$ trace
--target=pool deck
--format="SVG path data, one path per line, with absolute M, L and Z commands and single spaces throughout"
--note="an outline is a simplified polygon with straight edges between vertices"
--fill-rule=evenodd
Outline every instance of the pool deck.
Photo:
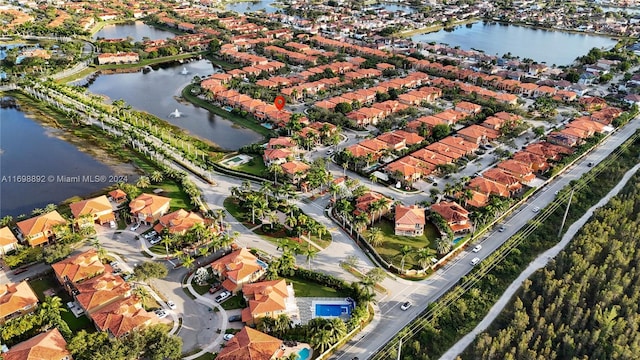
M 293 353 L 298 353 L 301 349 L 305 348 L 309 348 L 310 352 L 309 360 L 313 358 L 313 350 L 309 344 L 303 343 L 298 343 L 298 345 L 294 347 L 285 347 L 283 353 L 281 357 L 285 357 Z

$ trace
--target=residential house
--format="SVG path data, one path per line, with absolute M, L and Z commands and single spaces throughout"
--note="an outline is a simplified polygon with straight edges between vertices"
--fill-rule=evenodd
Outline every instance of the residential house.
M 67 344 L 64 338 L 57 328 L 54 328 L 15 345 L 7 352 L 2 354 L 3 360 L 72 360 L 72 355 L 67 349 Z
M 101 274 L 105 273 L 105 271 L 111 271 L 101 261 L 96 250 L 95 249 L 91 249 L 82 253 L 68 257 L 51 265 L 58 281 L 60 284 L 68 286 L 67 282 L 74 283 L 78 283 Z
M 485 194 L 486 196 L 493 195 L 504 197 L 510 197 L 511 193 L 506 185 L 502 184 L 484 177 L 476 177 L 471 179 L 466 186 L 466 188 L 471 190 Z
M 541 173 L 545 171 L 549 168 L 549 165 L 544 157 L 525 151 L 518 151 L 512 156 L 513 160 L 523 163 L 530 167 L 534 172 Z
M 434 166 L 445 164 L 449 164 L 453 162 L 452 158 L 445 156 L 433 151 L 424 148 L 414 152 L 410 154 L 411 156 L 422 160 Z
M 408 155 L 386 165 L 384 169 L 389 175 L 395 179 L 412 183 L 431 173 L 435 170 L 435 166 L 420 159 Z
M 482 111 L 482 106 L 470 102 L 464 101 L 460 101 L 455 105 L 454 110 L 461 112 L 462 112 L 471 116 L 478 114 Z
M 446 222 L 454 234 L 470 232 L 473 226 L 469 218 L 469 212 L 460 205 L 455 202 L 442 201 L 431 206 L 429 211 L 439 214 Z
M 241 248 L 213 262 L 211 266 L 214 274 L 220 277 L 223 281 L 222 285 L 225 289 L 234 293 L 238 292 L 244 284 L 250 283 L 260 279 L 265 272 L 266 268 L 260 264 L 258 258 L 252 254 L 247 248 Z
M 423 236 L 425 224 L 425 209 L 416 205 L 406 206 L 399 204 L 395 206 L 395 234 L 402 236 Z
M 19 283 L 8 283 L 0 285 L 0 324 L 2 324 L 8 320 L 18 317 L 26 313 L 32 312 L 36 308 L 38 301 L 37 296 L 26 280 Z
M 98 330 L 107 332 L 112 336 L 118 338 L 129 333 L 134 330 L 156 323 L 158 319 L 156 315 L 148 312 L 144 309 L 140 300 L 135 297 L 128 298 L 114 302 L 91 314 L 91 318 Z
M 457 134 L 461 136 L 466 140 L 475 144 L 485 144 L 489 142 L 493 141 L 499 138 L 500 132 L 496 130 L 483 126 L 474 124 L 469 126 L 462 129 L 458 130 Z
M 266 149 L 275 149 L 284 148 L 295 149 L 297 146 L 296 142 L 290 137 L 285 137 L 281 136 L 276 138 L 271 138 L 267 144 Z
M 396 151 L 402 150 L 406 148 L 406 142 L 405 138 L 400 135 L 396 134 L 393 132 L 388 132 L 375 137 L 379 140 L 387 144 L 387 148 Z
M 287 314 L 294 323 L 300 323 L 299 316 L 299 311 L 295 299 L 293 285 L 287 285 L 285 279 L 278 280 L 266 281 L 250 284 L 245 284 L 242 288 L 243 296 L 248 306 L 242 310 L 242 321 L 250 326 L 254 325 L 262 318 L 267 317 L 276 318 L 281 314 Z
M 557 145 L 544 141 L 528 145 L 524 150 L 525 151 L 541 156 L 548 160 L 559 161 L 564 155 L 568 155 L 574 152 L 572 149 L 562 146 Z
M 429 145 L 424 149 L 426 149 L 452 159 L 456 160 L 464 156 L 467 152 L 463 150 L 449 146 L 440 142 L 436 142 Z
M 8 253 L 17 249 L 18 242 L 17 239 L 10 229 L 9 227 L 0 228 L 0 256 L 6 255 Z
M 485 171 L 482 175 L 482 177 L 496 182 L 505 185 L 508 189 L 511 194 L 514 194 L 520 191 L 523 187 L 518 177 L 514 176 L 507 172 L 501 169 L 497 168 L 492 168 Z
M 56 225 L 66 225 L 67 223 L 65 219 L 55 210 L 48 213 L 44 214 L 25 220 L 18 222 L 17 226 L 20 232 L 18 238 L 29 243 L 29 245 L 33 247 L 47 243 L 52 238 L 55 236 L 53 231 Z
M 161 233 L 166 230 L 170 234 L 184 234 L 196 224 L 204 224 L 205 222 L 204 218 L 197 213 L 182 209 L 181 209 L 165 215 L 160 218 L 158 224 L 154 225 L 154 230 Z
M 281 347 L 283 342 L 281 340 L 251 328 L 245 325 L 240 332 L 236 333 L 234 337 L 225 344 L 216 357 L 216 360 L 273 360 L 281 357 L 282 353 Z
M 354 214 L 357 215 L 360 213 L 365 213 L 369 219 L 369 222 L 373 220 L 371 216 L 375 216 L 377 218 L 383 216 L 388 213 L 391 209 L 393 202 L 391 199 L 385 196 L 380 193 L 372 191 L 369 191 L 364 194 L 355 200 L 355 207 Z M 371 207 L 374 202 L 378 202 L 381 204 L 385 204 L 374 214 L 370 214 Z
M 138 53 L 132 52 L 124 52 L 120 53 L 107 53 L 99 54 L 97 59 L 99 65 L 108 64 L 116 64 L 135 63 L 139 62 L 140 58 Z
M 497 167 L 505 171 L 518 178 L 522 183 L 526 184 L 535 179 L 535 174 L 533 174 L 532 169 L 528 165 L 512 159 L 508 159 L 498 163 Z
M 298 160 L 292 160 L 294 161 L 289 161 L 281 165 L 281 167 L 284 173 L 290 180 L 294 184 L 299 184 L 301 180 L 306 177 L 306 172 L 310 169 L 310 165 Z
M 557 132 L 552 132 L 548 134 L 546 140 L 550 143 L 571 148 L 576 147 L 579 143 L 581 138 L 571 135 L 555 131 Z
M 116 190 L 111 191 L 108 193 L 110 200 L 118 204 L 120 204 L 126 201 L 127 197 L 127 195 L 123 190 L 119 189 L 114 189 Z
M 463 137 L 452 136 L 448 136 L 437 142 L 451 148 L 456 149 L 462 152 L 466 155 L 470 155 L 479 148 L 477 143 L 465 140 Z M 491 130 L 478 126 L 478 128 L 483 129 L 490 131 Z
M 143 222 L 149 224 L 151 224 L 158 220 L 170 209 L 170 200 L 172 199 L 152 194 L 144 193 L 131 201 L 129 205 L 132 216 L 138 222 Z
M 276 149 L 266 149 L 263 154 L 263 160 L 266 166 L 268 167 L 273 164 L 281 165 L 290 160 L 294 158 L 294 152 L 287 148 L 280 148 Z
M 424 137 L 420 136 L 415 133 L 409 132 L 402 130 L 396 130 L 391 133 L 402 138 L 403 138 L 407 146 L 410 146 L 418 144 L 424 141 Z
M 89 317 L 94 313 L 117 301 L 122 300 L 131 296 L 131 288 L 129 283 L 124 281 L 122 277 L 113 274 L 109 272 L 73 285 L 72 286 L 72 293 L 76 301 Z
M 111 221 L 115 221 L 115 217 L 112 206 L 108 199 L 105 195 L 76 202 L 70 204 L 70 209 L 74 217 L 77 221 L 77 227 L 91 226 L 95 222 L 102 225 Z

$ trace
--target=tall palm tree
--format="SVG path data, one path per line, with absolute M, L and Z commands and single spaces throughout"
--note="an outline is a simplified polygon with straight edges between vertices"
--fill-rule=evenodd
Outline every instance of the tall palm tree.
M 354 208 L 352 204 L 346 199 L 340 199 L 336 205 L 336 209 L 339 211 L 342 216 L 343 222 L 343 229 L 346 225 L 346 221 L 349 214 L 351 214 Z
M 362 212 L 361 212 L 355 216 L 352 221 L 353 226 L 356 228 L 356 231 L 361 231 L 366 225 L 369 221 L 369 219 L 366 213 Z
M 384 239 L 384 235 L 381 229 L 377 227 L 372 227 L 365 236 L 365 238 L 369 244 L 373 247 L 378 247 L 382 246 Z
M 161 171 L 156 170 L 151 174 L 150 179 L 155 183 L 159 183 L 163 181 L 163 175 Z
M 257 330 L 258 330 L 265 333 L 270 333 L 272 332 L 274 327 L 275 327 L 275 319 L 269 316 L 266 316 L 261 318 L 257 324 Z
M 273 163 L 267 168 L 267 172 L 274 175 L 274 184 L 278 185 L 278 175 L 282 175 L 284 174 L 284 170 L 282 169 L 281 165 L 274 163 Z
M 317 256 L 318 252 L 318 251 L 313 248 L 309 245 L 308 245 L 306 250 L 303 253 L 303 255 L 305 255 L 307 262 L 309 271 L 310 269 L 311 271 L 311 260 L 315 258 Z
M 142 189 L 146 188 L 150 186 L 150 181 L 149 177 L 145 176 L 140 176 L 140 177 L 136 182 L 136 187 Z
M 278 316 L 275 320 L 273 327 L 273 331 L 276 335 L 277 337 L 282 338 L 283 336 L 287 331 L 288 330 L 292 328 L 292 321 L 288 315 L 283 313 L 283 314 L 278 315 Z
M 47 296 L 38 308 L 38 314 L 41 318 L 45 318 L 49 319 L 53 317 L 60 316 L 62 312 L 66 312 L 68 311 L 63 305 L 62 299 L 57 296 Z
M 274 190 L 274 186 L 269 182 L 263 182 L 260 189 L 260 192 L 264 194 L 265 200 L 265 202 L 268 206 L 269 200 L 269 196 L 272 195 L 272 194 Z
M 132 291 L 133 295 L 142 303 L 144 304 L 150 297 L 150 295 L 146 288 L 140 285 L 137 285 Z
M 418 250 L 417 249 L 415 257 L 416 261 L 418 261 L 419 265 L 425 270 L 428 265 L 431 258 L 432 258 L 431 251 L 429 248 L 422 248 Z
M 328 347 L 330 347 L 332 343 L 331 334 L 330 330 L 323 329 L 318 330 L 320 331 L 314 332 L 310 340 L 310 343 L 313 348 L 317 350 L 321 353 L 324 353 Z
M 404 245 L 400 250 L 400 255 L 402 256 L 401 261 L 401 270 L 404 271 L 405 260 L 406 256 L 410 254 L 414 251 L 412 247 L 408 245 Z
M 165 245 L 166 254 L 166 258 L 169 259 L 169 245 L 170 245 L 174 244 L 175 240 L 175 236 L 171 234 L 172 235 L 166 235 L 162 237 L 160 243 L 164 245 Z
M 189 256 L 184 257 L 182 264 L 182 266 L 188 269 L 189 270 L 191 270 L 195 264 L 195 259 L 192 257 L 188 255 Z
M 438 253 L 438 254 L 442 255 L 447 254 L 451 249 L 451 245 L 452 247 L 451 241 L 447 235 L 441 237 L 436 240 L 436 249 Z

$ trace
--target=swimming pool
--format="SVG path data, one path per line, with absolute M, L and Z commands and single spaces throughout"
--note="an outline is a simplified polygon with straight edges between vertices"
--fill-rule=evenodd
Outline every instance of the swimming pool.
M 310 359 L 311 352 L 309 348 L 304 348 L 300 350 L 299 350 L 297 354 L 298 354 L 298 360 L 306 360 Z
M 259 265 L 264 269 L 267 269 L 268 268 L 268 264 L 263 261 L 259 259 L 256 260 Z
M 337 299 L 334 301 L 329 300 L 315 301 L 312 304 L 312 317 L 322 317 L 329 318 L 345 316 L 349 317 L 355 305 L 352 301 L 350 301 L 339 299 Z

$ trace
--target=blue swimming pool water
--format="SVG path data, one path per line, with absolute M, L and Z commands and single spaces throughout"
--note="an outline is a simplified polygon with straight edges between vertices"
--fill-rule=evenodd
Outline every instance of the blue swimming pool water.
M 339 316 L 343 314 L 350 315 L 351 309 L 350 305 L 330 304 L 315 304 L 316 309 L 315 314 L 318 317 L 336 316 L 335 317 Z
M 268 264 L 263 261 L 259 259 L 256 260 L 259 265 L 264 269 L 267 269 L 268 268 Z
M 299 357 L 298 360 L 308 360 L 310 357 L 310 349 L 308 348 L 304 348 L 297 352 Z

